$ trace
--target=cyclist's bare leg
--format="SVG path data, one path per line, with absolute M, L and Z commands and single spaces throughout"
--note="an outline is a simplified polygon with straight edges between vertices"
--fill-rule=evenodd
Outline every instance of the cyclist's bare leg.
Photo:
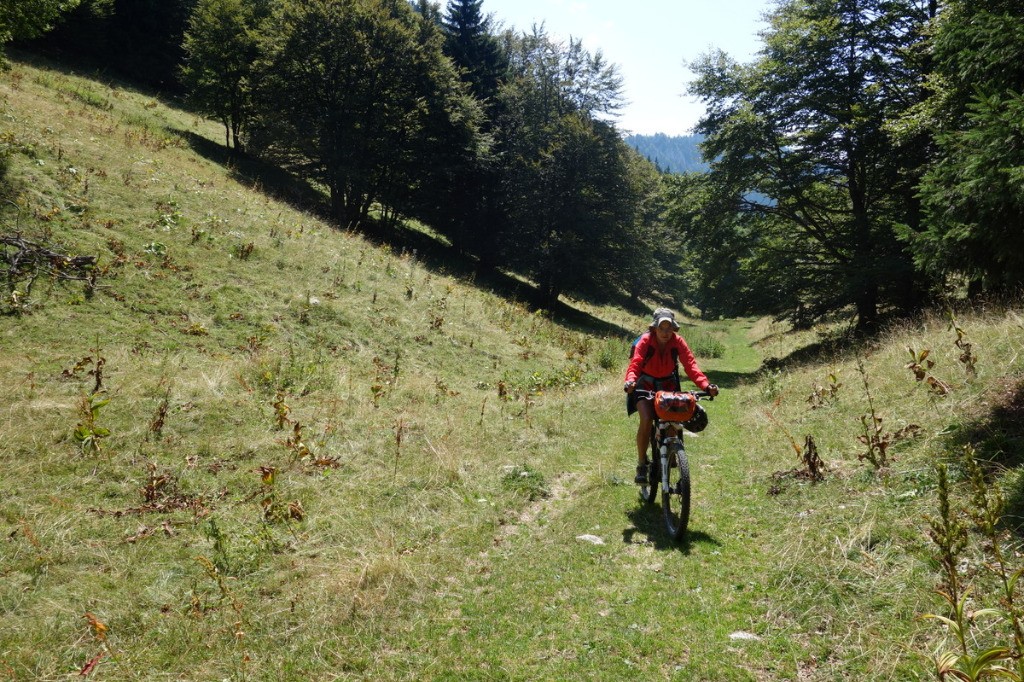
M 647 454 L 650 444 L 650 439 L 651 429 L 653 422 L 653 402 L 649 399 L 642 399 L 637 401 L 637 409 L 639 416 L 639 425 L 636 439 L 638 455 L 638 464 L 642 465 L 647 462 Z

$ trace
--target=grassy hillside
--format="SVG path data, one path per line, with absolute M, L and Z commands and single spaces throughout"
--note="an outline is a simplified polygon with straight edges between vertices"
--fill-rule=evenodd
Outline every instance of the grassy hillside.
M 0 328 L 0 619 L 0 678 L 139 680 L 475 679 L 882 680 L 926 679 L 945 632 L 919 615 L 943 607 L 933 591 L 941 579 L 924 516 L 936 513 L 935 463 L 971 439 L 1006 472 L 996 479 L 1016 501 L 1020 437 L 1022 318 L 1019 309 L 961 313 L 959 322 L 977 357 L 975 378 L 967 374 L 945 319 L 926 319 L 867 345 L 838 342 L 827 328 L 796 334 L 757 320 L 687 324 L 683 331 L 700 351 L 722 343 L 726 353 L 700 363 L 725 392 L 710 407 L 712 427 L 690 441 L 696 499 L 689 540 L 679 547 L 665 539 L 658 509 L 641 508 L 632 482 L 634 421 L 624 419 L 621 378 L 628 341 L 647 320 L 622 311 L 575 303 L 567 318 L 538 314 L 413 248 L 386 247 L 324 224 L 302 191 L 219 157 L 220 128 L 141 93 L 22 63 L 0 80 L 1 141 L 10 151 L 12 188 L 2 229 L 72 255 L 98 255 L 96 287 L 45 280 L 5 290 Z M 915 433 L 890 445 L 882 472 L 859 458 L 869 394 L 884 433 Z M 829 469 L 818 484 L 791 473 L 809 434 Z M 950 387 L 942 397 L 907 370 L 908 348 L 931 350 L 928 373 Z M 992 580 L 970 552 L 964 567 L 982 605 Z M 982 632 L 981 641 L 1006 641 L 998 628 Z

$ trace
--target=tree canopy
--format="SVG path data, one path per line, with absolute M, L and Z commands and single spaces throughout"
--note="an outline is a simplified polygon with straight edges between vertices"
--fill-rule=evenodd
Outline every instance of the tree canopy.
M 804 326 L 834 314 L 851 315 L 862 332 L 877 329 L 886 315 L 913 312 L 930 296 L 945 295 L 966 283 L 971 294 L 1012 292 L 1024 282 L 1024 9 L 1016 0 L 782 0 L 773 5 L 759 54 L 747 65 L 712 50 L 694 62 L 692 91 L 707 107 L 698 127 L 706 171 L 668 176 L 625 144 L 617 120 L 623 85 L 617 68 L 577 39 L 554 40 L 541 25 L 524 32 L 498 28 L 479 0 L 333 0 L 0 0 L 0 39 L 31 36 L 58 25 L 43 41 L 63 55 L 82 56 L 167 91 L 183 85 L 194 108 L 224 124 L 226 145 L 282 167 L 323 190 L 340 226 L 419 219 L 481 270 L 501 268 L 533 280 L 546 307 L 565 295 L 691 302 L 710 314 L 773 314 Z
M 323 183 L 329 190 L 333 213 L 347 226 L 365 221 L 375 201 L 396 207 L 414 184 L 418 163 L 428 163 L 431 153 L 443 150 L 424 146 L 424 133 L 435 130 L 440 116 L 443 125 L 464 129 L 463 144 L 472 144 L 475 117 L 470 101 L 459 97 L 458 84 L 450 63 L 443 59 L 438 42 L 421 42 L 419 20 L 407 3 L 393 0 L 315 0 L 279 3 L 264 32 L 257 66 L 259 86 L 254 138 L 261 151 Z
M 625 145 L 609 117 L 621 107 L 621 80 L 615 67 L 606 63 L 600 53 L 590 54 L 577 39 L 565 44 L 552 40 L 540 26 L 528 33 L 518 34 L 507 33 L 504 38 L 510 66 L 509 79 L 500 92 L 497 122 L 497 147 L 501 160 L 502 200 L 508 221 L 498 239 L 502 253 L 511 265 L 538 283 L 543 303 L 550 305 L 562 293 L 605 295 L 621 286 L 622 245 L 633 243 L 643 202 L 634 152 Z
M 16 39 L 25 40 L 37 37 L 50 30 L 61 15 L 72 10 L 79 4 L 79 0 L 0 0 L 0 50 L 7 43 Z M 4 57 L 0 52 L 0 66 Z
M 1006 0 L 950 0 L 937 18 L 934 31 L 931 94 L 924 108 L 936 135 L 936 155 L 920 186 L 928 221 L 921 232 L 907 231 L 919 265 L 937 277 L 952 273 L 966 277 L 977 291 L 1009 291 L 1024 284 L 1024 126 L 1024 5 Z
M 465 80 L 470 84 L 473 95 L 486 103 L 495 96 L 506 75 L 508 64 L 497 37 L 492 32 L 491 19 L 484 15 L 482 8 L 483 0 L 449 0 L 443 21 L 445 36 L 445 51 L 460 69 Z
M 224 124 L 227 146 L 239 146 L 241 130 L 252 114 L 253 65 L 258 56 L 257 32 L 260 24 L 269 14 L 269 0 L 253 2 L 240 0 L 198 0 L 190 18 L 183 45 L 187 58 L 180 73 L 190 101 L 203 113 L 212 116 Z
M 927 16 L 913 0 L 791 0 L 780 5 L 771 16 L 763 50 L 752 64 L 743 67 L 720 53 L 707 54 L 694 66 L 698 77 L 691 89 L 708 107 L 696 130 L 705 136 L 704 155 L 712 160 L 703 195 L 715 212 L 705 212 L 701 225 L 732 234 L 721 242 L 739 247 L 740 274 L 750 283 L 744 290 L 761 290 L 776 303 L 776 310 L 804 324 L 848 305 L 854 305 L 860 329 L 871 330 L 878 324 L 880 306 L 905 305 L 913 270 L 909 256 L 896 237 L 895 224 L 904 221 L 899 168 L 884 124 L 912 102 L 918 83 L 915 72 L 907 67 L 902 55 L 918 37 Z M 723 201 L 735 209 L 718 213 Z M 695 223 L 679 226 L 692 234 Z

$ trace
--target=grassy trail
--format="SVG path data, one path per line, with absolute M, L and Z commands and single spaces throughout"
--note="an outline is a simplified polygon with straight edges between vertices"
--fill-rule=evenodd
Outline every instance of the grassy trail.
M 617 381 L 593 393 L 599 413 L 591 428 L 570 442 L 554 469 L 561 468 L 549 498 L 537 501 L 505 525 L 493 528 L 493 539 L 482 538 L 480 555 L 467 558 L 467 566 L 442 579 L 444 587 L 424 604 L 421 617 L 414 617 L 397 639 L 407 645 L 380 659 L 373 676 L 430 670 L 435 674 L 500 679 L 757 679 L 750 657 L 761 658 L 765 643 L 742 637 L 764 631 L 763 609 L 768 598 L 763 570 L 769 558 L 773 519 L 766 512 L 761 470 L 747 455 L 734 391 L 726 390 L 709 408 L 713 427 L 689 441 L 694 480 L 694 505 L 688 540 L 678 545 L 665 535 L 660 505 L 642 506 L 631 478 L 635 419 L 625 420 Z M 711 378 L 752 373 L 758 362 L 739 323 L 731 330 L 729 350 L 723 360 L 703 362 Z M 596 546 L 577 537 L 595 535 L 605 543 Z M 773 648 L 787 650 L 784 636 L 772 642 Z
M 728 337 L 726 357 L 701 363 L 712 378 L 728 387 L 710 407 L 712 427 L 689 443 L 695 495 L 688 539 L 678 546 L 665 535 L 660 506 L 643 507 L 632 482 L 634 420 L 624 419 L 617 378 L 593 391 L 594 420 L 544 467 L 553 482 L 549 498 L 537 500 L 514 516 L 480 528 L 479 536 L 462 549 L 478 548 L 434 569 L 439 586 L 385 636 L 390 645 L 365 661 L 368 677 L 402 679 L 587 679 L 762 680 L 919 679 L 925 662 L 919 615 L 927 605 L 928 591 L 907 586 L 929 581 L 922 538 L 899 519 L 907 513 L 905 491 L 874 491 L 871 477 L 842 476 L 814 487 L 798 486 L 781 495 L 768 495 L 776 471 L 793 466 L 784 434 L 774 432 L 775 447 L 762 444 L 764 426 L 752 417 L 760 398 L 758 384 L 742 382 L 761 362 L 749 339 L 750 323 L 737 321 L 721 332 Z M 578 538 L 585 534 L 602 538 L 597 546 Z M 879 496 L 888 510 L 869 510 Z

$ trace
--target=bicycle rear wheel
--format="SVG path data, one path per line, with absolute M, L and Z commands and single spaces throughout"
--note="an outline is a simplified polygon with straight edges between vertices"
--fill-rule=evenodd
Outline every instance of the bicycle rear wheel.
M 677 466 L 668 470 L 668 490 L 663 492 L 662 505 L 666 526 L 670 535 L 674 540 L 679 541 L 686 535 L 690 512 L 690 475 L 687 456 L 684 448 L 680 446 L 674 452 Z
M 648 472 L 647 483 L 639 486 L 641 501 L 646 504 L 652 504 L 657 500 L 658 492 L 660 488 L 660 455 L 658 455 L 658 449 L 656 435 L 656 430 L 652 425 L 648 458 Z

